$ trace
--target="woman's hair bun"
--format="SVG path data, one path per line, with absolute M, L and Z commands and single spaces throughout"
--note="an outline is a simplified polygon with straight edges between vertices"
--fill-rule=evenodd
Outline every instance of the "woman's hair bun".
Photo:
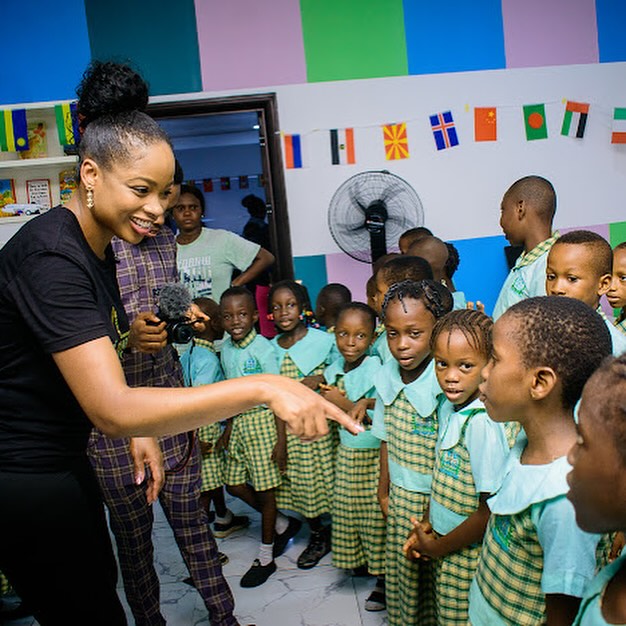
M 101 117 L 134 111 L 145 111 L 149 99 L 148 86 L 142 77 L 128 65 L 114 62 L 93 61 L 86 70 L 76 91 L 78 98 L 77 112 L 80 118 L 80 126 L 84 130 L 89 123 Z

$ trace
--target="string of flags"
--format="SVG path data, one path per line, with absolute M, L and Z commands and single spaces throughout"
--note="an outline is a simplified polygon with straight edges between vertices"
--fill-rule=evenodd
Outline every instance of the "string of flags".
M 381 125 L 383 143 L 386 160 L 390 161 L 410 158 L 409 140 L 406 122 Z M 330 159 L 332 165 L 356 164 L 356 157 L 354 128 L 329 129 Z M 452 110 L 435 113 L 429 116 L 430 125 L 436 150 L 440 151 L 458 146 L 460 142 Z M 590 104 L 566 100 L 560 135 L 583 140 L 586 131 L 590 108 Z M 546 117 L 545 103 L 524 105 L 522 109 L 526 140 L 531 141 L 547 139 L 549 135 Z M 498 122 L 497 107 L 474 107 L 474 142 L 496 142 L 498 138 Z M 286 169 L 296 169 L 303 168 L 303 146 L 304 138 L 302 134 L 283 134 L 283 141 Z M 626 108 L 615 107 L 613 111 L 611 137 L 611 144 L 626 144 Z
M 185 181 L 186 184 L 200 188 L 206 193 L 211 193 L 218 189 L 222 191 L 228 191 L 235 188 L 232 181 L 241 190 L 249 189 L 251 181 L 256 179 L 257 187 L 264 187 L 265 183 L 264 177 L 261 173 L 257 175 L 241 175 L 232 177 L 226 176 L 215 178 L 194 179 Z

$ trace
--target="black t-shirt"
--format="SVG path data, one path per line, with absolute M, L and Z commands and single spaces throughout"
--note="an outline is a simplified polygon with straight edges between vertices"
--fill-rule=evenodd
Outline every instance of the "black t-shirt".
M 100 260 L 90 248 L 73 213 L 64 207 L 57 207 L 24 225 L 0 251 L 0 470 L 23 472 L 54 471 L 72 466 L 77 458 L 84 455 L 91 424 L 77 402 L 50 355 L 105 336 L 116 342 L 129 326 L 118 292 L 113 255 L 109 245 L 105 261 Z

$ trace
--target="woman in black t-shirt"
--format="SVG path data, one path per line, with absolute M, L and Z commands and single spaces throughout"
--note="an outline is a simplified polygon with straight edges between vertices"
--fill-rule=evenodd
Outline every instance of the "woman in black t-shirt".
M 357 428 L 347 416 L 303 386 L 288 379 L 263 374 L 203 387 L 170 389 L 127 387 L 116 350 L 133 341 L 117 290 L 110 240 L 113 235 L 136 244 L 161 226 L 174 171 L 174 158 L 169 140 L 157 124 L 138 109 L 146 108 L 147 92 L 129 88 L 128 68 L 114 64 L 96 64 L 79 89 L 79 112 L 84 130 L 79 149 L 79 187 L 66 207 L 58 207 L 26 224 L 0 252 L 0 551 L 0 566 L 42 625 L 115 625 L 127 623 L 115 592 L 115 567 L 98 491 L 85 455 L 86 439 L 92 424 L 109 436 L 133 436 L 140 481 L 145 462 L 158 473 L 157 450 L 151 437 L 188 431 L 265 403 L 301 437 L 312 440 L 327 431 L 327 419 L 334 419 L 356 432 Z M 163 323 L 156 328 L 159 341 L 166 342 Z M 159 485 L 155 483 L 150 497 L 154 498 Z

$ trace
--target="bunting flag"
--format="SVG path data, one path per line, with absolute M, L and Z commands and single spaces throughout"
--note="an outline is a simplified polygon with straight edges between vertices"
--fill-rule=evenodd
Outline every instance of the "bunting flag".
M 220 180 L 220 187 L 222 191 L 230 190 L 231 188 L 231 182 L 230 177 L 221 177 Z
M 56 123 L 59 141 L 62 146 L 73 145 L 78 144 L 77 140 L 80 136 L 78 126 L 77 102 L 55 105 L 55 109 Z
M 526 137 L 528 141 L 544 139 L 548 138 L 548 132 L 545 113 L 545 104 L 535 104 L 533 105 L 524 105 L 523 109 Z
M 249 187 L 249 180 L 247 175 L 242 175 L 238 177 L 239 187 L 239 189 L 248 189 Z
M 344 129 L 330 129 L 330 136 L 331 160 L 333 165 L 355 164 L 354 128 L 346 128 Z
M 13 110 L 6 110 L 0 111 L 0 150 L 12 152 L 28 150 L 29 146 L 26 116 L 26 109 L 15 109 Z
M 437 150 L 446 149 L 460 144 L 459 143 L 453 118 L 451 111 L 447 111 L 441 113 L 430 115 L 430 121 Z
M 213 180 L 211 179 L 205 179 L 201 182 L 203 182 L 203 189 L 205 193 L 208 193 L 213 192 Z
M 478 107 L 474 109 L 474 119 L 475 141 L 477 142 L 490 141 L 497 141 L 497 112 L 495 107 Z
M 383 126 L 383 132 L 386 160 L 396 160 L 409 158 L 409 148 L 406 127 L 406 123 L 388 124 Z
M 561 131 L 561 135 L 574 137 L 582 139 L 584 136 L 587 120 L 590 105 L 587 103 L 582 103 L 567 101 Z
M 612 130 L 611 141 L 612 144 L 626 144 L 626 108 L 615 108 L 614 110 Z
M 302 168 L 301 137 L 299 134 L 285 134 L 284 137 L 285 163 L 286 168 L 289 169 Z

